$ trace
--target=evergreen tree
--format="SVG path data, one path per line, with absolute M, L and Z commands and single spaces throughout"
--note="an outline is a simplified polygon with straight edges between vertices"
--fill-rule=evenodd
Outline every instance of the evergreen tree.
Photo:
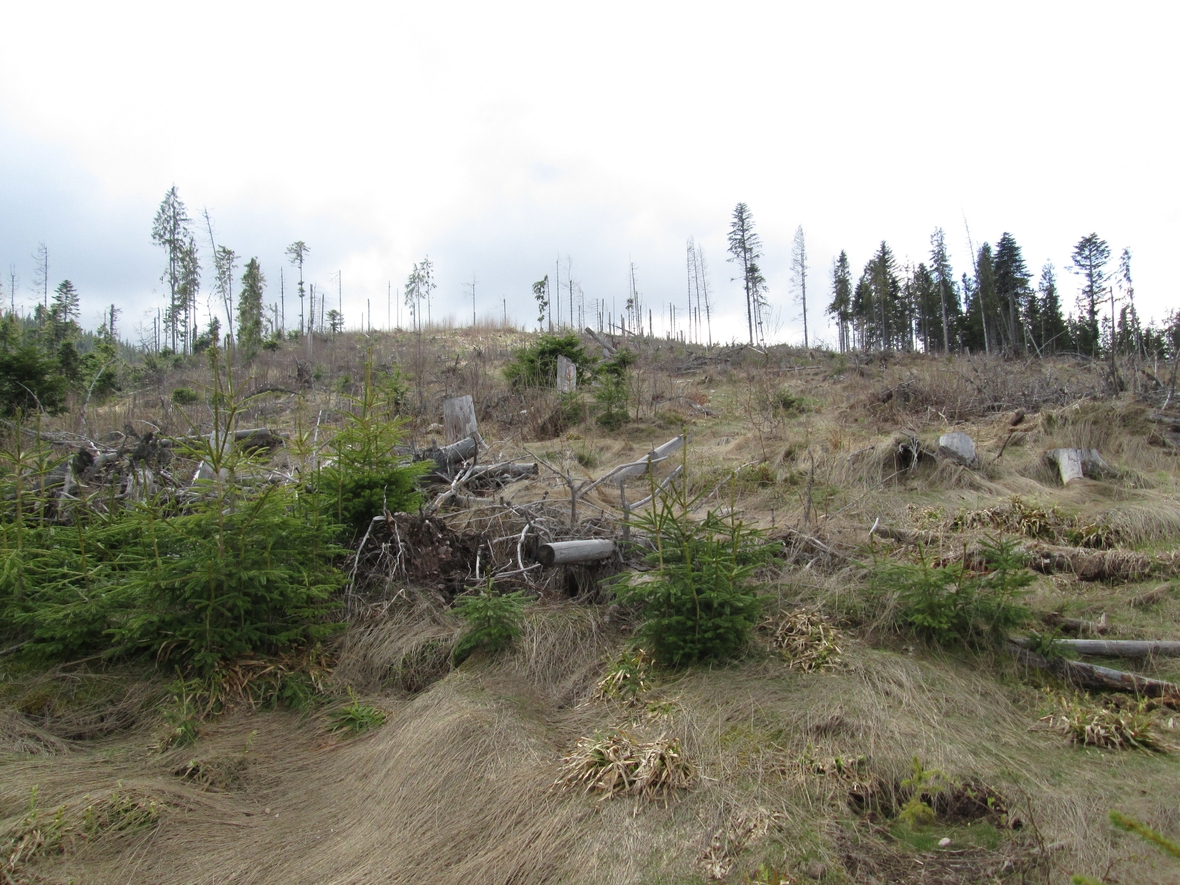
M 937 326 L 938 336 L 932 336 L 936 340 L 941 337 L 941 349 L 943 353 L 951 351 L 952 339 L 957 339 L 956 330 L 961 322 L 961 311 L 952 267 L 949 258 L 945 242 L 945 235 L 942 228 L 936 228 L 931 237 L 931 264 L 930 269 L 937 292 L 939 304 L 939 321 Z
M 903 345 L 909 334 L 905 331 L 906 313 L 902 297 L 901 284 L 897 276 L 895 257 L 883 239 L 869 266 L 872 304 L 872 327 L 876 327 L 872 344 L 879 348 L 889 350 Z
M 968 348 L 988 352 L 999 345 L 998 335 L 999 327 L 993 253 L 990 244 L 985 242 L 979 250 L 976 262 L 976 276 L 965 309 L 963 342 Z
M 238 342 L 246 359 L 251 359 L 262 345 L 263 333 L 263 294 L 265 286 L 265 280 L 257 258 L 251 258 L 247 264 L 241 279 L 242 286 L 238 307 Z
M 760 238 L 753 228 L 753 221 L 747 204 L 739 202 L 734 209 L 728 240 L 729 261 L 736 263 L 741 269 L 741 275 L 746 301 L 750 345 L 755 344 L 755 328 L 759 329 L 759 340 L 761 339 L 762 313 L 765 304 L 766 281 L 756 261 L 763 256 Z
M 1126 302 L 1120 311 L 1119 332 L 1119 346 L 1122 353 L 1136 352 L 1144 354 L 1141 326 L 1134 300 L 1134 289 L 1131 273 L 1131 251 L 1125 247 L 1120 256 L 1117 277 L 1122 299 Z
M 1054 267 L 1051 262 L 1046 262 L 1042 269 L 1035 303 L 1037 307 L 1035 323 L 1029 322 L 1037 346 L 1044 355 L 1070 349 L 1072 344 L 1069 338 L 1068 329 L 1062 313 L 1058 294 Z
M 190 233 L 180 255 L 180 286 L 178 294 L 181 307 L 181 315 L 184 331 L 183 341 L 187 351 L 191 352 L 198 333 L 198 309 L 197 305 L 200 285 L 200 266 L 195 239 Z
M 177 188 L 174 184 L 164 197 L 153 222 L 151 236 L 154 243 L 164 249 L 166 256 L 166 266 L 160 280 L 168 285 L 169 301 L 165 316 L 165 325 L 170 335 L 171 347 L 175 351 L 180 339 L 178 324 L 182 319 L 185 305 L 181 303 L 185 296 L 184 287 L 185 253 L 192 239 L 191 224 L 186 208 L 179 197 Z
M 215 248 L 214 256 L 215 276 L 215 289 L 221 297 L 229 324 L 229 336 L 234 338 L 233 319 L 234 315 L 233 298 L 233 279 L 236 268 L 237 256 L 233 249 L 223 246 Z
M 1079 351 L 1097 357 L 1100 348 L 1099 307 L 1109 276 L 1105 268 L 1111 256 L 1110 246 L 1094 232 L 1079 240 L 1072 254 L 1072 264 L 1070 270 L 1082 279 L 1082 287 L 1078 297 L 1079 312 L 1077 346 Z
M 852 347 L 849 339 L 850 325 L 852 318 L 852 285 L 850 265 L 846 251 L 842 250 L 833 263 L 832 274 L 832 300 L 826 312 L 837 320 L 839 348 L 840 352 L 845 352 Z
M 1024 348 L 1024 329 L 1021 321 L 1032 295 L 1029 283 L 1031 276 L 1024 261 L 1020 248 L 1011 234 L 1005 231 L 997 245 L 994 261 L 994 272 L 997 306 L 1002 317 L 1001 332 L 1005 347 L 1010 352 L 1021 352 Z
M 933 276 L 924 263 L 919 263 L 909 282 L 916 311 L 917 331 L 924 352 L 937 352 L 943 349 L 943 329 L 940 297 L 938 287 Z
M 302 240 L 293 243 L 287 248 L 286 253 L 291 264 L 298 268 L 299 276 L 297 292 L 300 300 L 300 335 L 305 334 L 304 300 L 306 295 L 303 273 L 305 258 L 310 249 Z
M 63 343 L 78 337 L 82 332 L 76 321 L 80 314 L 78 293 L 70 280 L 63 280 L 56 289 L 48 312 L 45 330 L 50 350 L 55 351 Z

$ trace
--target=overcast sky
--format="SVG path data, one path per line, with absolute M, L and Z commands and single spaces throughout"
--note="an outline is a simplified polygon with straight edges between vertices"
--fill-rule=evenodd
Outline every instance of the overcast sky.
M 747 202 L 763 244 L 778 339 L 800 341 L 802 327 L 789 276 L 791 240 L 802 224 L 810 251 L 809 316 L 813 333 L 832 341 L 826 318 L 832 258 L 846 248 L 856 273 L 884 238 L 901 262 L 927 260 L 932 229 L 944 227 L 957 275 L 970 268 L 967 227 L 976 246 L 1012 232 L 1036 280 L 1043 262 L 1053 261 L 1068 309 L 1079 286 L 1067 268 L 1074 243 L 1092 231 L 1132 253 L 1136 295 L 1142 315 L 1159 319 L 1180 304 L 1170 262 L 1179 244 L 1177 7 L 1162 3 L 681 3 L 5 3 L 0 14 L 0 269 L 7 304 L 11 265 L 18 276 L 17 304 L 33 305 L 34 252 L 42 241 L 49 247 L 50 287 L 69 277 L 81 292 L 84 324 L 92 328 L 112 302 L 122 310 L 125 336 L 162 302 L 163 253 L 150 240 L 151 219 L 173 183 L 195 219 L 208 209 L 217 243 L 259 259 L 268 280 L 267 302 L 277 299 L 285 245 L 299 238 L 311 247 L 304 275 L 322 287 L 340 270 L 345 320 L 355 328 L 371 303 L 374 325 L 385 326 L 388 284 L 397 291 L 415 262 L 429 254 L 439 283 L 433 314 L 470 322 L 472 277 L 479 312 L 535 323 L 531 284 L 568 260 L 586 297 L 622 309 L 631 261 L 645 302 L 654 307 L 685 298 L 685 241 L 703 244 L 720 313 L 714 336 L 744 336 L 744 304 L 724 249 L 733 205 Z M 288 286 L 287 326 L 297 309 Z

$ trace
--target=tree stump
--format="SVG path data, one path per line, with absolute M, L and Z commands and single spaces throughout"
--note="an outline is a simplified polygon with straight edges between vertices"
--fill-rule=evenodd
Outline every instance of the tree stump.
M 556 390 L 562 394 L 570 394 L 576 392 L 577 382 L 577 372 L 575 363 L 563 355 L 557 355 Z
M 480 439 L 477 420 L 472 397 L 468 395 L 464 395 L 443 400 L 444 426 L 445 441 L 450 444 L 469 437 Z

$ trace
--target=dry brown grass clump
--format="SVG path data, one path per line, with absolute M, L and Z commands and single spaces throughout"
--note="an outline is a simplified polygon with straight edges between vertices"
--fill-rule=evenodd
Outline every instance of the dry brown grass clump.
M 1066 735 L 1071 743 L 1108 749 L 1143 749 L 1161 751 L 1166 750 L 1155 730 L 1155 720 L 1145 700 L 1133 701 L 1122 698 L 1099 700 L 1084 692 L 1070 697 L 1062 696 L 1058 699 L 1060 710 L 1042 718 L 1042 722 Z
M 798 609 L 787 613 L 771 624 L 773 631 L 771 644 L 792 667 L 808 673 L 839 664 L 843 653 L 839 644 L 842 640 L 840 634 L 830 622 L 818 611 L 807 609 Z
M 580 739 L 572 753 L 565 757 L 562 772 L 554 786 L 581 788 L 586 792 L 601 793 L 600 800 L 627 794 L 648 798 L 667 798 L 675 790 L 688 788 L 695 780 L 695 768 L 686 758 L 678 740 L 662 736 L 654 740 L 642 742 L 627 732 L 615 730 Z

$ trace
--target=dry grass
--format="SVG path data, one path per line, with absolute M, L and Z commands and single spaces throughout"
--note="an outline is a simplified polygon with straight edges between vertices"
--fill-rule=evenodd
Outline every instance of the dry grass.
M 1174 761 L 1157 753 L 1120 753 L 1068 742 L 1036 725 L 1045 711 L 1037 680 L 1003 659 L 946 656 L 890 640 L 891 650 L 870 647 L 878 633 L 863 618 L 865 545 L 873 522 L 932 531 L 948 556 L 999 530 L 1070 545 L 1069 555 L 1101 556 L 1100 582 L 1079 583 L 1074 568 L 1040 579 L 1035 602 L 1107 613 L 1115 636 L 1137 630 L 1168 637 L 1180 621 L 1173 594 L 1136 606 L 1145 586 L 1110 584 L 1154 569 L 1180 536 L 1177 457 L 1151 441 L 1137 402 L 1097 400 L 1106 382 L 1096 368 L 1065 359 L 1042 363 L 804 354 L 797 350 L 693 349 L 664 343 L 643 353 L 637 371 L 639 421 L 609 436 L 591 420 L 542 439 L 552 408 L 506 389 L 497 373 L 525 336 L 508 329 L 428 330 L 421 351 L 410 334 L 354 336 L 259 356 L 247 388 L 285 387 L 250 404 L 246 423 L 291 430 L 297 410 L 325 436 L 336 423 L 370 346 L 379 365 L 399 364 L 407 375 L 412 432 L 419 443 L 437 435 L 443 396 L 471 392 L 495 457 L 537 452 L 582 479 L 634 458 L 687 428 L 693 489 L 709 491 L 744 466 L 713 501 L 816 539 L 833 553 L 802 545 L 790 566 L 765 575 L 777 611 L 806 611 L 777 625 L 789 657 L 762 652 L 729 667 L 643 675 L 603 667 L 625 649 L 630 625 L 609 605 L 564 601 L 565 574 L 524 579 L 538 594 L 514 649 L 451 666 L 451 649 L 462 626 L 432 594 L 401 579 L 386 582 L 334 648 L 337 664 L 324 686 L 389 712 L 385 725 L 346 741 L 329 733 L 325 715 L 240 710 L 204 725 L 195 745 L 157 750 L 159 686 L 122 675 L 128 691 L 92 705 L 66 681 L 3 691 L 0 713 L 0 831 L 20 828 L 34 784 L 43 807 L 81 814 L 94 796 L 133 795 L 159 809 L 152 826 L 41 853 L 21 873 L 34 881 L 198 883 L 643 883 L 697 881 L 703 875 L 778 881 L 887 882 L 1065 881 L 1071 872 L 1113 870 L 1122 881 L 1162 881 L 1151 857 L 1112 835 L 1105 816 L 1112 805 L 1165 831 L 1174 830 Z M 897 808 L 914 756 L 955 784 L 987 784 L 1022 829 L 1000 829 L 998 847 L 919 852 L 861 816 L 851 795 L 876 788 Z M 174 386 L 203 384 L 200 367 L 160 379 L 89 417 L 92 433 L 146 426 L 189 432 L 168 398 Z M 568 492 L 544 470 L 541 478 L 497 493 L 531 517 L 545 536 L 568 537 Z M 899 469 L 898 442 L 915 436 L 926 451 L 950 428 L 972 434 L 984 465 L 979 471 L 921 457 L 914 469 Z M 1058 445 L 1098 447 L 1119 474 L 1062 488 L 1041 453 Z M 477 507 L 447 515 L 453 527 L 492 539 L 516 537 L 524 523 L 517 512 Z M 599 489 L 584 502 L 582 530 L 612 534 L 618 489 Z M 1076 546 L 1068 532 L 1089 525 L 1111 533 L 1110 551 Z M 637 783 L 665 801 L 598 801 L 582 792 L 631 795 Z M 633 687 L 638 703 L 584 703 Z M 844 614 L 838 635 L 815 611 Z M 516 556 L 514 539 L 497 546 L 497 563 Z M 782 409 L 783 390 L 803 398 L 802 408 Z M 1013 429 L 1009 417 L 1018 406 L 1029 414 Z M 716 416 L 678 405 L 687 397 Z M 929 510 L 941 514 L 928 525 L 914 519 Z M 552 790 L 572 777 L 578 789 Z
M 601 800 L 624 795 L 632 795 L 647 799 L 667 799 L 673 791 L 690 788 L 695 778 L 694 768 L 686 758 L 678 740 L 662 736 L 648 741 L 640 741 L 629 733 L 617 730 L 606 734 L 597 733 L 593 736 L 580 739 L 574 749 L 563 761 L 563 767 L 555 786 L 579 789 L 587 793 L 598 793 Z
M 843 652 L 839 644 L 842 640 L 834 626 L 817 611 L 805 609 L 797 609 L 772 620 L 769 626 L 772 631 L 771 645 L 793 669 L 810 672 L 839 665 Z
M 1062 696 L 1058 700 L 1059 710 L 1042 718 L 1042 722 L 1066 735 L 1070 742 L 1082 746 L 1090 746 L 1107 749 L 1136 749 L 1159 750 L 1164 749 L 1155 730 L 1154 718 L 1144 700 L 1128 702 L 1122 699 L 1097 700 L 1085 694 L 1076 694 L 1071 697 Z

